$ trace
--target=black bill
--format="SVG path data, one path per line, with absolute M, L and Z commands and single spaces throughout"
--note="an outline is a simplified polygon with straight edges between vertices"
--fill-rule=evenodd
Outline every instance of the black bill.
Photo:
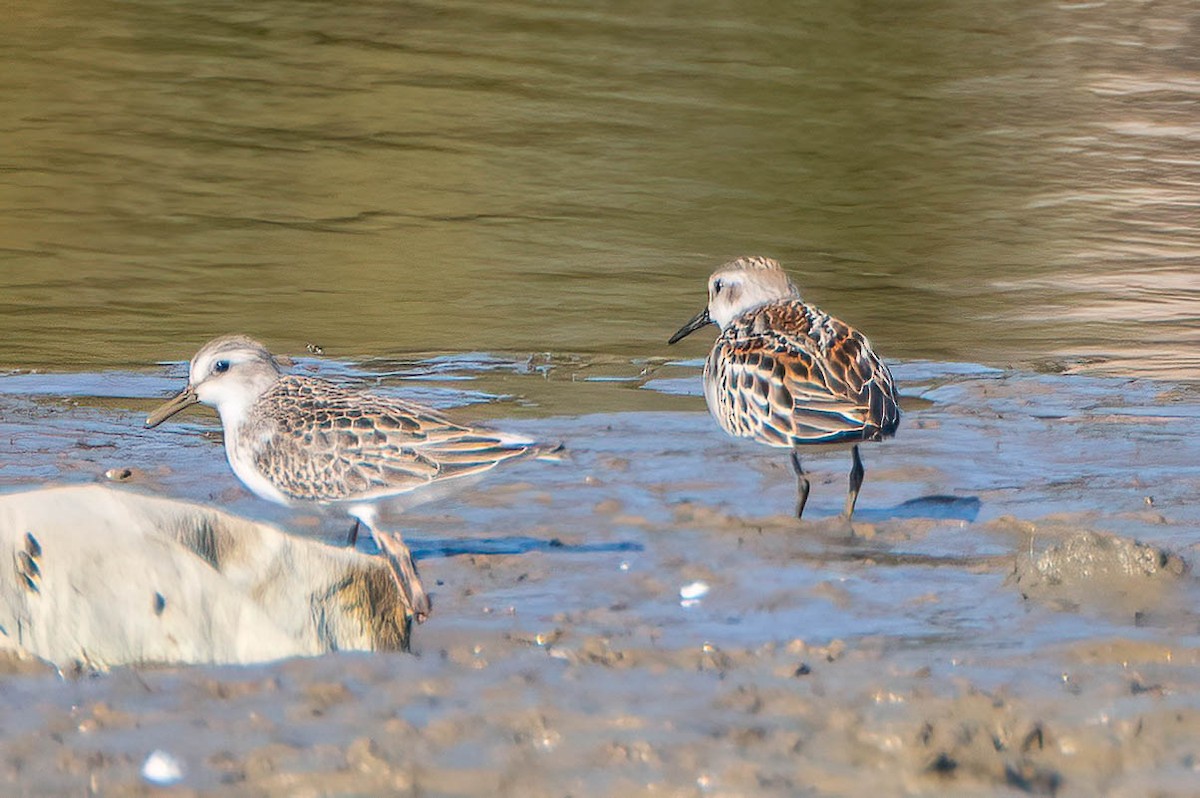
M 681 328 L 668 340 L 668 344 L 673 344 L 699 329 L 711 323 L 708 309 L 706 308 L 690 320 Z

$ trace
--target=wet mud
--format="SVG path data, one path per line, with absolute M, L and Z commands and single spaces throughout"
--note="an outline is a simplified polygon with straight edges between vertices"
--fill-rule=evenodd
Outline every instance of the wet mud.
M 147 760 L 158 750 L 179 768 L 173 794 L 314 796 L 344 794 L 456 795 L 1193 795 L 1200 780 L 1200 624 L 1196 575 L 1200 446 L 1188 433 L 1200 411 L 1200 394 L 1190 385 L 913 363 L 897 366 L 908 410 L 896 440 L 863 449 L 867 473 L 855 521 L 839 519 L 850 462 L 845 450 L 808 457 L 813 485 L 804 523 L 791 519 L 794 483 L 785 454 L 724 437 L 702 410 L 695 363 L 607 364 L 603 380 L 580 385 L 568 363 L 518 378 L 473 374 L 469 392 L 347 373 L 444 406 L 495 397 L 455 412 L 566 443 L 565 461 L 514 465 L 460 495 L 409 510 L 399 519 L 435 603 L 432 618 L 413 632 L 411 653 L 342 653 L 239 666 L 118 666 L 94 675 L 64 676 L 35 661 L 8 661 L 0 683 L 6 710 L 0 718 L 0 782 L 6 795 L 152 795 Z M 130 490 L 197 500 L 319 540 L 336 541 L 346 530 L 324 518 L 289 513 L 248 495 L 227 471 L 212 417 L 199 412 L 160 434 L 144 433 L 136 422 L 152 400 L 120 396 L 47 399 L 28 389 L 3 393 L 0 432 L 16 450 L 0 467 L 5 490 L 49 482 L 102 482 Z M 570 389 L 644 404 L 640 412 L 537 416 L 521 408 L 556 404 Z M 166 394 L 172 380 L 144 375 L 137 396 Z

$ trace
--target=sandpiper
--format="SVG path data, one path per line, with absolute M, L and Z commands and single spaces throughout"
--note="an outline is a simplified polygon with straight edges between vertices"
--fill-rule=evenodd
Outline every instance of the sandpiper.
M 892 374 L 859 331 L 802 300 L 798 290 L 776 260 L 760 257 L 741 257 L 723 265 L 708 278 L 709 304 L 669 339 L 671 345 L 711 322 L 721 330 L 704 366 L 703 381 L 708 409 L 728 434 L 791 450 L 791 461 L 797 477 L 797 518 L 802 517 L 810 487 L 801 465 L 799 449 L 805 445 L 851 443 L 853 461 L 843 515 L 851 519 L 864 473 L 857 443 L 892 437 L 899 423 L 900 411 Z
M 284 505 L 332 505 L 356 519 L 350 542 L 355 540 L 359 521 L 367 527 L 386 556 L 414 618 L 420 623 L 429 613 L 431 605 L 418 576 L 410 552 L 400 536 L 377 526 L 378 504 L 403 500 L 405 494 L 420 490 L 423 499 L 442 494 L 436 487 L 461 487 L 463 478 L 483 473 L 508 460 L 550 455 L 558 449 L 504 433 L 457 424 L 432 409 L 399 399 L 349 389 L 319 378 L 284 374 L 283 363 L 258 342 L 243 335 L 225 335 L 208 342 L 191 359 L 187 387 L 146 417 L 146 427 L 154 427 L 189 406 L 199 402 L 216 408 L 221 418 L 227 460 L 240 481 L 257 496 Z

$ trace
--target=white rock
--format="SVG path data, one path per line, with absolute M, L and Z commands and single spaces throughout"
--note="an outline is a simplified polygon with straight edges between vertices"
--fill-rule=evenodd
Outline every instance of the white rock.
M 249 663 L 338 651 L 403 647 L 402 632 L 390 619 L 400 596 L 391 579 L 379 580 L 375 574 L 389 570 L 385 559 L 334 546 L 197 504 L 143 495 L 133 490 L 99 485 L 57 487 L 0 495 L 0 564 L 12 563 L 0 568 L 0 651 L 40 657 L 63 669 L 101 670 L 129 663 Z

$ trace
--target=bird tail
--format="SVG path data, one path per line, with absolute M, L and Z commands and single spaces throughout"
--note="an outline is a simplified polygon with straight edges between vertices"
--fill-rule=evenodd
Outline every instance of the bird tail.
M 559 462 L 569 460 L 569 453 L 562 442 L 558 442 L 554 444 L 544 444 L 537 447 L 534 454 L 535 459 L 545 461 Z
M 564 444 L 560 441 L 552 443 L 542 443 L 520 435 L 504 432 L 492 432 L 494 439 L 506 448 L 523 450 L 519 457 L 550 461 L 560 461 L 568 459 L 567 452 Z

